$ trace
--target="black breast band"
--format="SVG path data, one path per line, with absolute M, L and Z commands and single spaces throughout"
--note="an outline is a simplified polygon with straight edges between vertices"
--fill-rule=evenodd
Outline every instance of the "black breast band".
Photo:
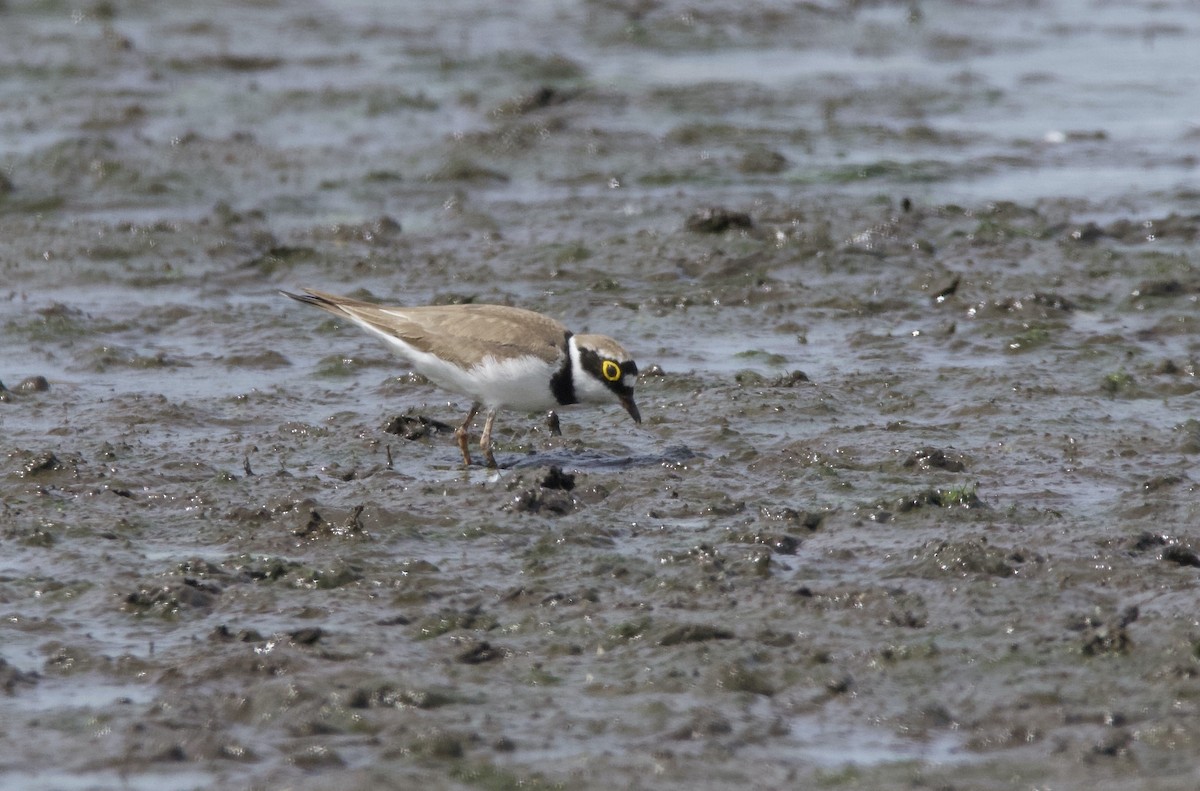
M 573 334 L 568 331 L 564 335 L 563 349 L 564 353 L 562 363 L 559 370 L 555 372 L 551 378 L 550 385 L 552 393 L 560 405 L 568 405 L 577 403 L 574 384 L 572 359 L 569 341 Z

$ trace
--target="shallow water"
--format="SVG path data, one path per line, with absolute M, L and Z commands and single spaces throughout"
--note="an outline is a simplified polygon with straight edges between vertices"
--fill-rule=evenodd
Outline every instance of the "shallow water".
M 8 4 L 0 8 L 0 311 L 0 672 L 5 698 L 0 786 L 22 788 L 732 787 L 1194 788 L 1197 784 L 1197 498 L 1197 164 L 1200 12 L 1190 3 L 1063 2 L 650 4 L 543 2 L 509 6 L 398 4 Z M 451 435 L 407 440 L 383 428 L 404 413 L 455 424 L 469 405 L 412 376 L 374 340 L 278 295 L 305 286 L 411 304 L 468 299 L 520 304 L 620 339 L 639 359 L 641 427 L 614 408 L 562 411 L 563 437 L 552 437 L 541 415 L 504 414 L 496 427 L 502 471 L 463 470 Z M 575 476 L 562 490 L 549 467 Z

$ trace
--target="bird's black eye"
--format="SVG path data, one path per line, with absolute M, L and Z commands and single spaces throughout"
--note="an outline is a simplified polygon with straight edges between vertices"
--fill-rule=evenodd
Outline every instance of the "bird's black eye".
M 603 360 L 601 367 L 601 372 L 604 378 L 610 382 L 615 382 L 621 379 L 622 374 L 620 366 L 616 363 L 610 360 Z

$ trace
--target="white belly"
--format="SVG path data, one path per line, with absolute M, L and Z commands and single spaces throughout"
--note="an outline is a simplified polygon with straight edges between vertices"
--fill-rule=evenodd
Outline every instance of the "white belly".
M 442 388 L 470 396 L 490 408 L 505 408 L 517 411 L 539 411 L 553 408 L 558 405 L 550 389 L 550 380 L 556 368 L 535 357 L 520 358 L 501 361 L 489 357 L 469 371 L 432 355 L 406 348 L 403 354 L 415 370 Z

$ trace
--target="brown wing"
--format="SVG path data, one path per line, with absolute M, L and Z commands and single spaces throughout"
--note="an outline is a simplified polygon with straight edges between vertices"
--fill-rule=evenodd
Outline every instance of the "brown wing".
M 333 313 L 340 313 L 368 324 L 377 331 L 393 336 L 422 352 L 430 353 L 464 368 L 469 368 L 482 359 L 491 356 L 501 360 L 520 355 L 533 355 L 549 363 L 556 363 L 564 352 L 568 331 L 560 322 L 536 312 L 508 306 L 467 304 L 463 305 L 412 307 L 385 307 L 362 301 L 305 289 L 309 298 L 296 297 Z

